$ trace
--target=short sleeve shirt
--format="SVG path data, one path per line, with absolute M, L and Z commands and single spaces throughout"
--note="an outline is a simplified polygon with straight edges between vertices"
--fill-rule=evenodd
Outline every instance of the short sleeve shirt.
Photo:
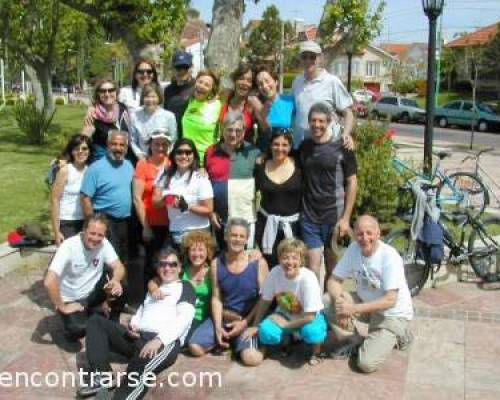
M 171 232 L 182 232 L 186 230 L 203 229 L 209 227 L 210 223 L 208 217 L 198 215 L 187 210 L 183 211 L 169 204 L 168 196 L 183 196 L 188 205 L 196 204 L 201 200 L 213 199 L 214 196 L 211 184 L 208 178 L 195 171 L 191 175 L 189 171 L 183 174 L 176 173 L 171 179 L 166 188 L 166 176 L 165 172 L 159 179 L 155 186 L 162 188 L 164 196 L 167 196 L 167 209 Z
M 294 279 L 287 278 L 280 264 L 270 271 L 263 285 L 262 298 L 267 301 L 272 301 L 275 297 L 278 305 L 278 311 L 286 316 L 290 319 L 296 319 L 301 317 L 303 313 L 319 312 L 323 309 L 323 305 L 320 287 L 315 274 L 310 270 L 304 267 L 300 268 L 298 276 Z
M 312 105 L 318 102 L 326 102 L 330 104 L 334 110 L 342 111 L 352 106 L 353 102 L 351 97 L 342 83 L 337 77 L 323 70 L 318 77 L 312 80 L 308 81 L 303 74 L 295 78 L 292 87 L 293 95 L 295 99 L 296 113 L 295 111 L 294 142 L 297 147 L 302 141 L 310 136 L 308 120 L 308 114 Z
M 148 160 L 141 160 L 136 164 L 135 178 L 143 182 L 144 188 L 142 198 L 147 221 L 150 226 L 165 226 L 168 222 L 167 212 L 165 208 L 158 208 L 154 207 L 152 200 L 153 197 L 154 185 L 159 174 L 163 172 L 164 168 L 155 166 L 153 163 Z
M 357 243 L 352 243 L 348 248 L 332 273 L 342 279 L 352 278 L 355 281 L 357 293 L 363 302 L 370 302 L 375 301 L 384 296 L 387 291 L 392 290 L 398 290 L 398 296 L 395 306 L 383 312 L 384 315 L 390 317 L 399 317 L 411 320 L 413 316 L 413 310 L 411 296 L 407 284 L 404 272 L 403 260 L 396 250 L 392 247 L 380 241 L 377 249 L 374 254 L 368 257 L 363 256 L 361 249 Z
M 304 140 L 299 151 L 303 175 L 304 189 L 302 202 L 304 215 L 309 221 L 318 224 L 335 224 L 343 213 L 345 198 L 345 183 L 348 178 L 356 174 L 357 168 L 355 153 L 344 148 L 341 140 L 336 140 L 332 138 L 329 142 L 317 144 L 311 139 Z
M 104 264 L 110 265 L 119 259 L 112 246 L 106 238 L 97 249 L 91 250 L 87 250 L 84 245 L 82 235 L 78 234 L 63 241 L 51 262 L 49 269 L 59 276 L 60 280 L 60 291 L 63 301 L 70 302 L 86 298 L 92 291 L 102 275 Z

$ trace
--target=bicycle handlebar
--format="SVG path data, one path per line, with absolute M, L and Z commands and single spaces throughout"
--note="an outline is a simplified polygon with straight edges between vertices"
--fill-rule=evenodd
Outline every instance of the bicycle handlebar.
M 469 155 L 462 160 L 462 162 L 464 162 L 470 159 L 477 160 L 478 160 L 480 156 L 484 153 L 493 151 L 496 149 L 493 147 L 489 147 L 479 151 L 475 154 L 473 155 Z

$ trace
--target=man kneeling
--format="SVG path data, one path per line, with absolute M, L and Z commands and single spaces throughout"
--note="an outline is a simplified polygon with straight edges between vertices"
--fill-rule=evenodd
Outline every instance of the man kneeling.
M 360 343 L 357 358 L 357 365 L 362 372 L 374 372 L 381 366 L 395 346 L 404 351 L 412 341 L 409 323 L 413 316 L 412 302 L 404 273 L 403 260 L 395 249 L 381 241 L 379 224 L 375 218 L 366 215 L 360 217 L 356 222 L 354 228 L 355 239 L 337 265 L 328 281 L 328 290 L 330 305 L 327 309 L 333 332 L 338 340 L 348 339 L 351 348 Z M 355 320 L 358 318 L 369 322 L 369 335 L 363 339 L 355 333 Z M 354 278 L 357 293 L 352 296 L 342 288 L 342 281 L 347 278 Z
M 164 294 L 164 298 L 156 299 L 148 293 L 142 305 L 126 327 L 95 314 L 88 322 L 86 341 L 86 353 L 89 365 L 91 379 L 88 385 L 81 387 L 78 391 L 78 396 L 85 397 L 98 393 L 100 399 L 112 398 L 108 390 L 111 383 L 109 378 L 111 373 L 110 356 L 111 351 L 129 358 L 127 373 L 114 394 L 112 399 L 138 399 L 144 397 L 151 381 L 151 373 L 156 375 L 174 363 L 192 322 L 195 312 L 196 295 L 191 284 L 180 280 L 181 264 L 175 250 L 168 248 L 159 251 L 155 265 L 157 274 L 161 283 L 160 289 Z

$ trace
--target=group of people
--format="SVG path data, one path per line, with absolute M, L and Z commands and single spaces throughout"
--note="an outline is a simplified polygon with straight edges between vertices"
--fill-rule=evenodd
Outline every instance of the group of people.
M 360 216 L 354 224 L 354 241 L 339 261 L 330 244 L 349 233 L 357 189 L 357 164 L 351 132 L 353 127 L 352 100 L 339 79 L 321 68 L 321 47 L 314 42 L 304 42 L 299 50 L 305 72 L 294 80 L 292 95 L 278 94 L 276 72 L 265 66 L 255 70 L 243 62 L 232 74 L 233 90 L 220 95 L 218 75 L 210 70 L 201 71 L 196 78 L 191 77 L 192 55 L 181 50 L 173 56 L 174 78 L 164 91 L 160 88 L 154 63 L 143 58 L 134 65 L 132 86 L 118 90 L 114 82 L 105 78 L 96 82 L 94 100 L 84 120 L 82 132 L 71 138 L 64 152 L 66 161 L 57 173 L 51 192 L 52 227 L 58 248 L 44 281 L 51 300 L 62 319 L 68 338 L 75 341 L 85 336 L 89 369 L 97 377 L 79 390 L 80 396 L 111 396 L 102 376 L 111 371 L 110 352 L 118 352 L 130 359 L 127 372 L 139 374 L 139 383 L 125 379 L 112 396 L 117 399 L 142 398 L 147 390 L 144 380 L 145 373 L 157 373 L 173 364 L 181 348 L 196 357 L 231 347 L 244 366 L 259 366 L 269 346 L 280 346 L 285 354 L 296 336 L 312 346 L 308 361 L 312 366 L 322 361 L 322 347 L 330 330 L 340 345 L 336 356 L 356 354 L 359 369 L 368 373 L 377 369 L 396 345 L 404 349 L 411 341 L 412 304 L 404 276 L 403 262 L 397 251 L 381 242 L 379 224 L 373 216 Z M 127 301 L 127 287 L 137 283 L 127 281 L 126 272 L 130 267 L 129 250 L 136 241 L 144 245 L 144 300 L 126 327 L 118 319 Z M 361 339 L 355 326 L 362 317 L 369 322 L 369 336 Z M 343 279 L 354 278 L 357 294 L 350 294 L 342 288 Z M 326 268 L 325 287 L 320 284 L 322 260 Z

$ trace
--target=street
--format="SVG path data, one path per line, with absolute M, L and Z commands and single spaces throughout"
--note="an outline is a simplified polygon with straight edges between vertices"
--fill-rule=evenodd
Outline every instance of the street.
M 469 145 L 471 132 L 470 130 L 460 129 L 455 129 L 434 127 L 434 141 L 444 141 L 449 143 Z M 424 131 L 424 125 L 391 123 L 390 126 L 398 132 L 395 134 L 401 138 L 421 138 L 423 145 Z M 490 133 L 474 132 L 474 144 L 483 147 L 491 147 L 500 148 L 500 133 Z

